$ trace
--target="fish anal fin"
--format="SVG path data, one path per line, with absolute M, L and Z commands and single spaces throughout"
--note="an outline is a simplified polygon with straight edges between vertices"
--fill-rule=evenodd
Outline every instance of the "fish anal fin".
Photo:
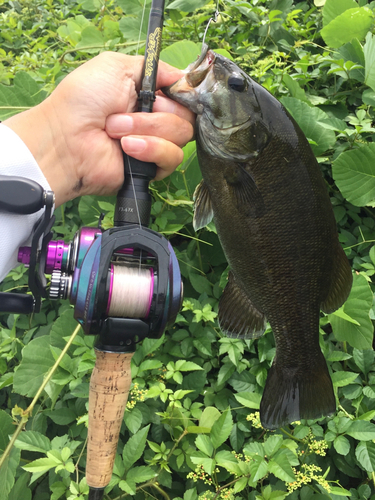
M 253 177 L 246 168 L 246 164 L 236 163 L 230 171 L 228 168 L 225 178 L 228 184 L 231 188 L 239 211 L 250 217 L 262 217 L 265 212 L 265 206 L 263 197 Z
M 326 298 L 321 305 L 321 310 L 328 314 L 333 312 L 342 306 L 348 297 L 352 286 L 353 278 L 351 269 L 347 258 L 343 249 L 339 243 L 338 243 L 336 252 L 334 256 L 334 260 L 330 287 Z
M 208 188 L 203 179 L 196 188 L 194 192 L 193 199 L 195 203 L 195 207 L 193 221 L 193 226 L 195 231 L 196 231 L 204 227 L 210 223 L 213 217 L 213 212 L 211 200 Z
M 336 410 L 336 403 L 332 383 L 324 357 L 320 351 L 317 362 L 313 367 L 305 366 L 294 369 L 286 366 L 279 366 L 276 357 L 269 371 L 260 407 L 260 417 L 263 428 L 273 430 L 302 419 L 316 419 L 333 414 Z
M 232 272 L 229 272 L 228 278 L 228 282 L 219 301 L 219 309 L 218 316 L 220 329 L 229 337 L 242 338 L 258 338 L 263 334 L 266 328 L 266 319 L 263 313 L 258 310 L 252 303 L 250 299 L 244 292 L 237 283 Z

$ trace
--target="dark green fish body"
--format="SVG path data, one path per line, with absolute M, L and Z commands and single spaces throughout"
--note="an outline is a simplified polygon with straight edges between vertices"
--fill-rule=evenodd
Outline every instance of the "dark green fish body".
M 262 425 L 271 429 L 303 418 L 312 419 L 333 413 L 336 407 L 334 394 L 326 363 L 319 347 L 319 311 L 331 312 L 341 306 L 349 294 L 352 278 L 350 267 L 338 239 L 334 215 L 321 172 L 306 138 L 294 120 L 277 100 L 229 60 L 207 50 L 190 72 L 166 91 L 168 95 L 198 113 L 197 126 L 197 149 L 203 180 L 196 190 L 195 228 L 203 227 L 214 217 L 219 238 L 231 269 L 228 282 L 219 303 L 219 324 L 227 335 L 256 338 L 264 332 L 266 318 L 270 323 L 276 339 L 276 355 L 268 376 L 260 408 Z

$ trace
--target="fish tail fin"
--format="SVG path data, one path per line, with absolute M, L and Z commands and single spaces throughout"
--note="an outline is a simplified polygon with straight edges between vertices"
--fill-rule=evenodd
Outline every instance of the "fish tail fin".
M 260 406 L 260 418 L 263 427 L 272 430 L 302 419 L 315 419 L 333 414 L 337 408 L 332 383 L 324 357 L 320 351 L 318 358 L 312 367 L 307 362 L 305 367 L 292 368 L 279 365 L 276 358 L 269 372 Z

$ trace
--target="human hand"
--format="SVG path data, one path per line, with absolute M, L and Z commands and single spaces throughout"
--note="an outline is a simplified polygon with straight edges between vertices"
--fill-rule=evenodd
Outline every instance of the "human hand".
M 143 63 L 143 57 L 128 56 L 120 53 L 104 52 L 75 70 L 66 77 L 46 100 L 34 108 L 8 119 L 4 123 L 18 134 L 28 147 L 38 163 L 56 196 L 56 206 L 78 196 L 90 194 L 106 195 L 115 193 L 123 184 L 124 176 L 123 158 L 119 138 L 124 152 L 140 160 L 157 163 L 158 167 L 156 179 L 161 179 L 172 172 L 182 162 L 183 154 L 181 149 L 193 136 L 194 115 L 187 109 L 164 96 L 157 96 L 154 106 L 154 113 L 135 113 Z M 160 61 L 158 71 L 157 88 L 170 85 L 182 76 L 182 72 Z

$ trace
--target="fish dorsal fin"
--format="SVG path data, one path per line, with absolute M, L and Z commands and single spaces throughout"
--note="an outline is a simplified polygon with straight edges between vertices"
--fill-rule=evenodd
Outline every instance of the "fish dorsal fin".
M 348 260 L 343 249 L 338 242 L 334 257 L 334 261 L 332 270 L 330 287 L 326 299 L 321 305 L 321 310 L 328 314 L 333 312 L 343 305 L 348 297 L 351 289 L 353 280 L 352 273 Z
M 228 282 L 219 301 L 219 309 L 218 313 L 219 325 L 221 329 L 228 337 L 243 338 L 258 338 L 263 334 L 266 328 L 266 319 L 263 313 L 256 309 L 250 299 L 238 285 L 232 272 L 229 272 L 228 278 Z
M 225 178 L 228 184 L 233 191 L 234 197 L 236 201 L 238 210 L 245 214 L 246 216 L 255 217 L 262 217 L 265 212 L 265 206 L 263 197 L 251 174 L 246 169 L 246 164 L 236 163 L 230 171 L 228 168 Z
M 196 231 L 204 227 L 210 223 L 213 217 L 213 212 L 211 200 L 208 188 L 203 179 L 196 188 L 194 192 L 193 199 L 195 203 L 195 208 L 193 220 L 193 226 L 195 231 Z

